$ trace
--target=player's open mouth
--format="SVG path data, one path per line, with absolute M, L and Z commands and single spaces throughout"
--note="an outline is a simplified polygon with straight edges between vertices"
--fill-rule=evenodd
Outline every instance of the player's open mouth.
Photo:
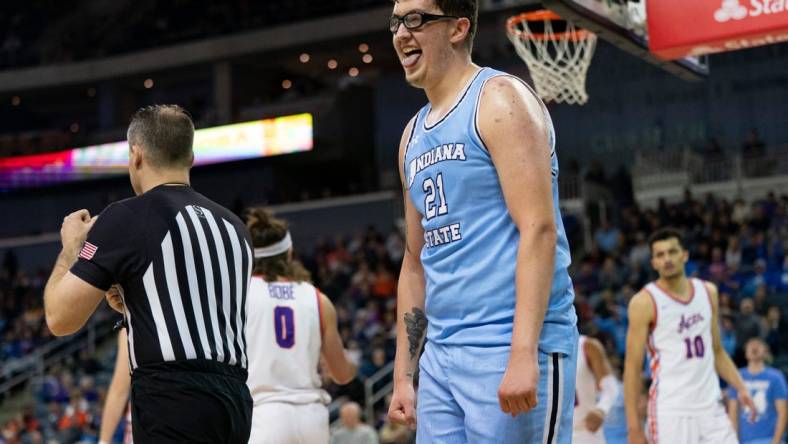
M 412 47 L 403 49 L 403 53 L 405 57 L 403 58 L 401 62 L 404 68 L 409 68 L 415 65 L 418 61 L 422 52 L 420 49 Z

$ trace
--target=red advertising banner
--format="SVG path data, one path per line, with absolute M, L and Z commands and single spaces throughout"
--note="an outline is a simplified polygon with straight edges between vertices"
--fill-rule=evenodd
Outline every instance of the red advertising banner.
M 649 47 L 651 52 L 664 59 L 672 59 L 740 49 L 788 41 L 788 0 L 650 0 L 646 2 L 647 12 Z

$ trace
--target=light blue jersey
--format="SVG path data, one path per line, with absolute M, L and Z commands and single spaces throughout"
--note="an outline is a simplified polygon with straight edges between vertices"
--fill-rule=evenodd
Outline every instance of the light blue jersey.
M 426 313 L 428 320 L 427 340 L 442 345 L 477 346 L 481 347 L 510 346 L 515 304 L 515 269 L 520 234 L 507 209 L 497 172 L 477 127 L 477 114 L 481 89 L 490 78 L 509 74 L 483 67 L 472 79 L 452 109 L 439 121 L 427 127 L 426 118 L 431 108 L 428 104 L 417 113 L 405 154 L 404 171 L 410 198 L 422 217 L 425 241 L 421 256 L 426 282 Z M 539 344 L 541 350 L 548 353 L 574 353 L 576 337 L 576 317 L 573 305 L 574 294 L 568 272 L 570 252 L 558 204 L 558 163 L 554 148 L 555 138 L 553 126 L 547 109 L 543 105 L 551 150 L 553 202 L 558 237 L 551 293 Z

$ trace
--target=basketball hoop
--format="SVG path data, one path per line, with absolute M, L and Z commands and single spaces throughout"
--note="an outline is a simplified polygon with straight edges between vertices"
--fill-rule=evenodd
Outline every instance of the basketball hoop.
M 540 10 L 511 16 L 507 22 L 507 34 L 518 54 L 528 65 L 537 93 L 543 100 L 572 104 L 585 104 L 589 98 L 585 86 L 587 73 L 596 45 L 597 38 L 594 33 L 576 27 L 550 10 Z

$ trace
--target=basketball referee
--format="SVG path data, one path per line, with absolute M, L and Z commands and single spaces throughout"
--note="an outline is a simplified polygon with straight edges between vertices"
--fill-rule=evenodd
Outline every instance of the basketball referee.
M 123 312 L 128 332 L 133 438 L 137 443 L 247 443 L 251 426 L 252 399 L 245 383 L 247 376 L 246 338 L 244 334 L 246 300 L 252 265 L 251 240 L 242 221 L 226 209 L 199 194 L 189 186 L 189 173 L 193 159 L 194 125 L 185 111 L 177 106 L 154 106 L 141 109 L 133 117 L 127 133 L 130 147 L 129 171 L 131 183 L 137 196 L 111 204 L 96 219 L 83 209 L 66 216 L 61 229 L 62 249 L 45 289 L 45 309 L 47 324 L 54 335 L 63 336 L 80 330 L 112 285 L 118 286 L 122 302 L 112 306 Z

